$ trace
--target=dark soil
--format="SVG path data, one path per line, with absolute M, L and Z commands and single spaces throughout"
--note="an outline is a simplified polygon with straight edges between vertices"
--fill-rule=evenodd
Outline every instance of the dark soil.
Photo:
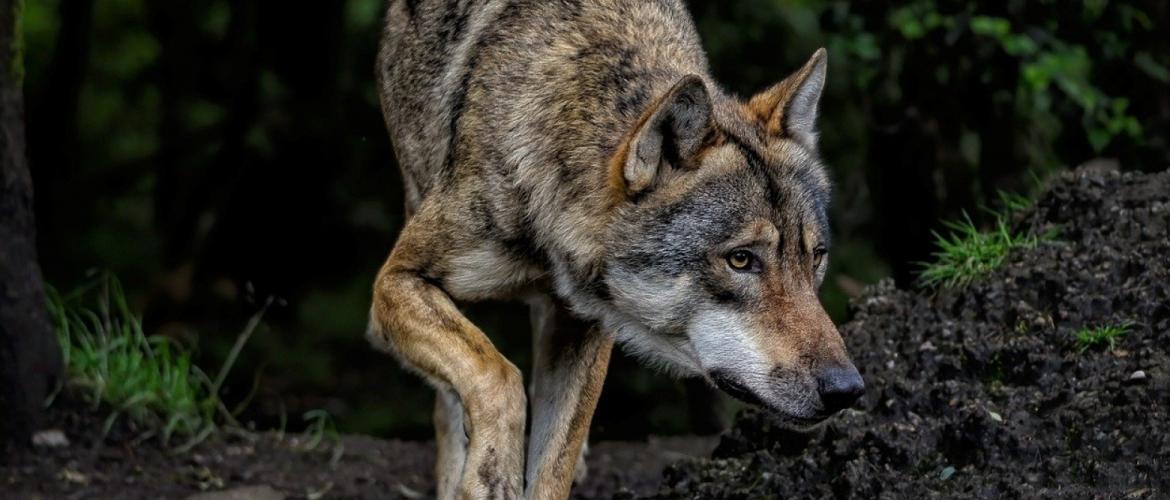
M 861 404 L 816 430 L 803 433 L 782 429 L 757 411 L 744 412 L 718 446 L 713 460 L 692 460 L 669 469 L 661 497 L 696 498 L 823 497 L 891 498 L 952 497 L 1003 498 L 1167 498 L 1170 494 L 1170 220 L 1170 172 L 1146 175 L 1082 169 L 1057 177 L 1033 209 L 1017 218 L 1015 227 L 1038 235 L 1058 227 L 1058 240 L 1012 254 L 1003 268 L 962 290 L 905 291 L 886 281 L 870 289 L 854 306 L 853 320 L 840 328 L 868 386 Z M 1105 346 L 1083 350 L 1073 337 L 1079 328 L 1130 323 L 1133 329 L 1111 349 Z
M 322 439 L 315 447 L 304 434 L 229 432 L 183 453 L 173 454 L 155 440 L 134 442 L 141 433 L 120 424 L 103 440 L 99 439 L 104 417 L 101 413 L 67 401 L 56 404 L 50 412 L 53 427 L 64 431 L 71 442 L 67 447 L 0 450 L 0 499 L 51 498 L 126 499 L 186 498 L 200 493 L 231 492 L 242 498 L 269 498 L 258 495 L 255 489 L 288 498 L 356 498 L 387 499 L 434 498 L 433 472 L 434 448 L 431 442 L 384 440 L 363 436 L 344 436 Z M 574 498 L 611 498 L 616 495 L 631 497 L 655 493 L 669 464 L 685 458 L 709 455 L 717 440 L 713 437 L 650 438 L 643 442 L 594 442 L 587 458 L 589 469 L 586 481 L 574 488 Z

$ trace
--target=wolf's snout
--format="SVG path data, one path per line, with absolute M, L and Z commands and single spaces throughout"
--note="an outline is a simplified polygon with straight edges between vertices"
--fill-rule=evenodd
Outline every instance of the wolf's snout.
M 827 413 L 834 413 L 850 406 L 864 394 L 864 383 L 858 371 L 853 365 L 846 367 L 834 366 L 824 370 L 817 376 L 818 389 L 823 404 Z

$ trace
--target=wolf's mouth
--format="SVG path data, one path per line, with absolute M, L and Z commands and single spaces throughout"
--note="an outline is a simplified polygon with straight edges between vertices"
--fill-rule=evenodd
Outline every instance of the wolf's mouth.
M 737 379 L 720 370 L 714 370 L 709 373 L 711 379 L 719 389 L 740 401 L 759 407 L 768 411 L 776 417 L 790 425 L 799 429 L 812 427 L 826 420 L 828 415 L 819 413 L 811 417 L 796 415 L 792 414 L 764 401 L 754 392 L 749 389 Z
M 757 395 L 736 379 L 720 371 L 712 371 L 710 374 L 711 378 L 717 387 L 733 397 L 746 403 L 766 408 L 769 407 Z

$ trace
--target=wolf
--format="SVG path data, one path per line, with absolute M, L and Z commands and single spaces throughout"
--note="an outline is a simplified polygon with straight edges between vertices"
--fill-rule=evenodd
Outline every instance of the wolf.
M 734 97 L 713 81 L 694 25 L 681 0 L 391 0 L 375 68 L 380 104 L 403 178 L 407 221 L 374 283 L 368 339 L 436 388 L 437 494 L 440 498 L 565 498 L 569 494 L 614 343 L 672 374 L 704 378 L 736 398 L 763 407 L 792 424 L 807 427 L 854 403 L 865 386 L 816 294 L 828 266 L 830 181 L 817 149 L 816 117 L 826 77 L 826 51 L 818 50 L 801 69 L 750 99 Z M 530 392 L 526 392 L 520 372 L 459 309 L 457 304 L 488 299 L 522 299 L 530 305 L 535 353 Z M 531 427 L 526 435 L 526 409 L 531 404 Z

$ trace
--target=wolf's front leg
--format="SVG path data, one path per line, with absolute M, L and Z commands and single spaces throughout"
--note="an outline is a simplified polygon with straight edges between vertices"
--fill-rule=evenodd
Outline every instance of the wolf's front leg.
M 607 371 L 613 340 L 598 329 L 571 316 L 565 308 L 557 306 L 552 298 L 541 296 L 530 301 L 534 335 L 534 355 L 532 401 L 533 416 L 528 451 L 526 497 L 530 499 L 563 499 L 569 496 L 575 472 Z
M 436 490 L 436 497 L 441 499 L 456 498 L 466 458 L 468 441 L 465 428 L 463 407 L 457 394 L 452 389 L 438 389 L 436 397 L 433 421 L 436 432 L 436 462 L 435 466 Z
M 442 494 L 464 498 L 520 498 L 523 486 L 525 405 L 526 400 L 520 371 L 499 353 L 484 334 L 459 312 L 449 296 L 431 280 L 426 279 L 423 269 L 428 256 L 423 253 L 433 246 L 418 242 L 420 231 L 417 218 L 407 225 L 389 259 L 380 272 L 375 285 L 369 337 L 375 345 L 396 355 L 410 368 L 422 374 L 438 389 L 454 391 L 462 405 L 468 439 L 461 471 L 446 470 L 440 475 L 459 474 L 457 491 L 445 490 Z M 456 457 L 444 456 L 444 462 L 457 465 Z M 453 432 L 456 425 L 446 431 Z

